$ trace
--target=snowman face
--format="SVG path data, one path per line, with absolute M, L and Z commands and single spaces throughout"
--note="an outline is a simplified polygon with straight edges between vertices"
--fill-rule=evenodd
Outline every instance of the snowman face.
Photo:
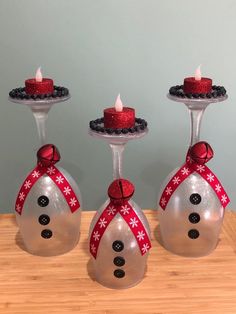
M 24 243 L 28 251 L 34 254 L 46 256 L 61 254 L 73 248 L 79 240 L 80 221 L 81 211 L 78 210 L 72 213 L 65 199 L 60 190 L 50 178 L 46 175 L 44 175 L 34 185 L 26 198 L 21 215 L 16 214 L 17 220 Z M 80 196 L 78 188 L 72 178 L 62 169 L 60 170 L 70 183 L 78 198 L 80 199 Z
M 172 195 L 165 210 L 159 209 L 160 230 L 164 246 L 169 250 L 177 254 L 188 256 L 201 256 L 209 254 L 216 247 L 223 218 L 224 210 L 217 196 L 209 184 L 197 173 L 193 173 L 188 178 L 184 180 Z

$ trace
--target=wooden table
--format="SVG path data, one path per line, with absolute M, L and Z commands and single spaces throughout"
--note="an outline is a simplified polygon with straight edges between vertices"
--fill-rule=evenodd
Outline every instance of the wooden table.
M 135 287 L 127 290 L 110 290 L 100 285 L 94 281 L 93 274 L 89 260 L 87 235 L 90 222 L 95 212 L 83 212 L 81 227 L 82 231 L 80 243 L 73 251 L 62 256 L 52 257 L 41 257 L 33 256 L 25 252 L 17 228 L 13 215 L 5 214 L 0 216 L 0 268 L 1 272 L 0 279 L 0 312 L 5 314 L 12 313 L 28 314 L 47 313 L 53 314 L 68 313 L 104 313 L 111 314 L 115 313 L 128 314 L 134 313 L 177 314 L 199 314 L 203 313 L 236 314 L 236 213 L 228 211 L 225 217 L 224 224 L 218 247 L 210 256 L 198 259 L 190 259 L 177 256 L 169 253 L 158 243 L 158 224 L 155 211 L 147 210 L 146 214 L 151 226 L 153 247 L 150 253 L 147 272 L 143 281 Z

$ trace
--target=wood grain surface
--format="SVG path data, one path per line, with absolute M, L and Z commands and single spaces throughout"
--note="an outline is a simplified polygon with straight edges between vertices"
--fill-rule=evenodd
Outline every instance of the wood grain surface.
M 89 225 L 95 212 L 82 212 L 81 238 L 77 247 L 72 251 L 64 255 L 55 257 L 39 257 L 28 254 L 24 249 L 15 220 L 13 215 L 0 215 L 0 265 L 1 269 L 0 278 L 0 312 L 5 314 L 12 313 L 29 314 L 48 313 L 52 314 L 69 313 L 85 313 L 130 314 L 134 313 L 177 314 L 199 314 L 203 313 L 236 314 L 236 213 L 227 210 L 218 246 L 212 254 L 204 258 L 194 259 L 185 258 L 171 254 L 164 249 L 159 242 L 159 229 L 155 211 L 145 210 L 146 214 L 151 226 L 153 247 L 150 252 L 146 276 L 140 284 L 133 288 L 126 290 L 111 290 L 104 287 L 95 282 L 88 252 L 88 242 L 87 238 Z

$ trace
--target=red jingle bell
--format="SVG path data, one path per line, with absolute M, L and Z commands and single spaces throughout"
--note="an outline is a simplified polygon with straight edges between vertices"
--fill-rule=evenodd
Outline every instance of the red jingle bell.
M 46 144 L 39 149 L 37 153 L 38 163 L 41 163 L 43 166 L 48 167 L 55 164 L 56 163 L 60 160 L 60 154 L 56 146 L 52 144 Z
M 134 185 L 129 181 L 125 179 L 115 179 L 110 185 L 108 189 L 108 196 L 114 201 L 121 201 L 126 200 L 126 201 L 130 199 L 134 193 L 135 189 Z
M 207 142 L 201 141 L 192 146 L 189 150 L 189 155 L 192 160 L 199 164 L 203 164 L 202 165 L 206 163 L 211 159 L 213 158 L 214 153 L 212 148 L 211 147 Z

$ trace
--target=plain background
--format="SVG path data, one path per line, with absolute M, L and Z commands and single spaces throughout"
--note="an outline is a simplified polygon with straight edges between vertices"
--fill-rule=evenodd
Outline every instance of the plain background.
M 110 149 L 105 142 L 91 138 L 88 134 L 88 124 L 90 120 L 102 116 L 103 109 L 113 105 L 119 92 L 126 106 L 135 107 L 137 115 L 146 119 L 149 123 L 150 132 L 145 138 L 131 142 L 127 145 L 124 156 L 124 175 L 136 184 L 135 200 L 144 208 L 155 208 L 161 183 L 169 172 L 183 163 L 189 142 L 189 117 L 187 109 L 183 104 L 172 102 L 165 97 L 170 86 L 182 83 L 184 77 L 193 75 L 197 65 L 202 64 L 203 75 L 212 78 L 215 84 L 225 86 L 230 97 L 226 102 L 210 105 L 203 118 L 201 138 L 208 141 L 215 150 L 215 158 L 208 165 L 218 175 L 232 200 L 229 208 L 236 208 L 235 178 L 236 134 L 235 116 L 236 96 L 236 1 L 191 0 L 86 0 L 82 1 L 76 0 L 0 0 L 0 172 L 1 176 L 0 193 L 0 207 L 2 212 L 12 212 L 16 194 L 24 178 L 35 164 L 35 154 L 39 145 L 35 122 L 29 108 L 8 102 L 8 92 L 13 88 L 24 85 L 24 79 L 33 77 L 38 66 L 42 66 L 43 76 L 54 78 L 55 84 L 67 86 L 70 90 L 72 97 L 68 102 L 55 105 L 50 112 L 47 124 L 48 141 L 57 145 L 62 155 L 61 166 L 71 173 L 79 184 L 83 197 L 84 209 L 97 209 L 106 197 L 107 187 L 112 179 L 112 161 Z

